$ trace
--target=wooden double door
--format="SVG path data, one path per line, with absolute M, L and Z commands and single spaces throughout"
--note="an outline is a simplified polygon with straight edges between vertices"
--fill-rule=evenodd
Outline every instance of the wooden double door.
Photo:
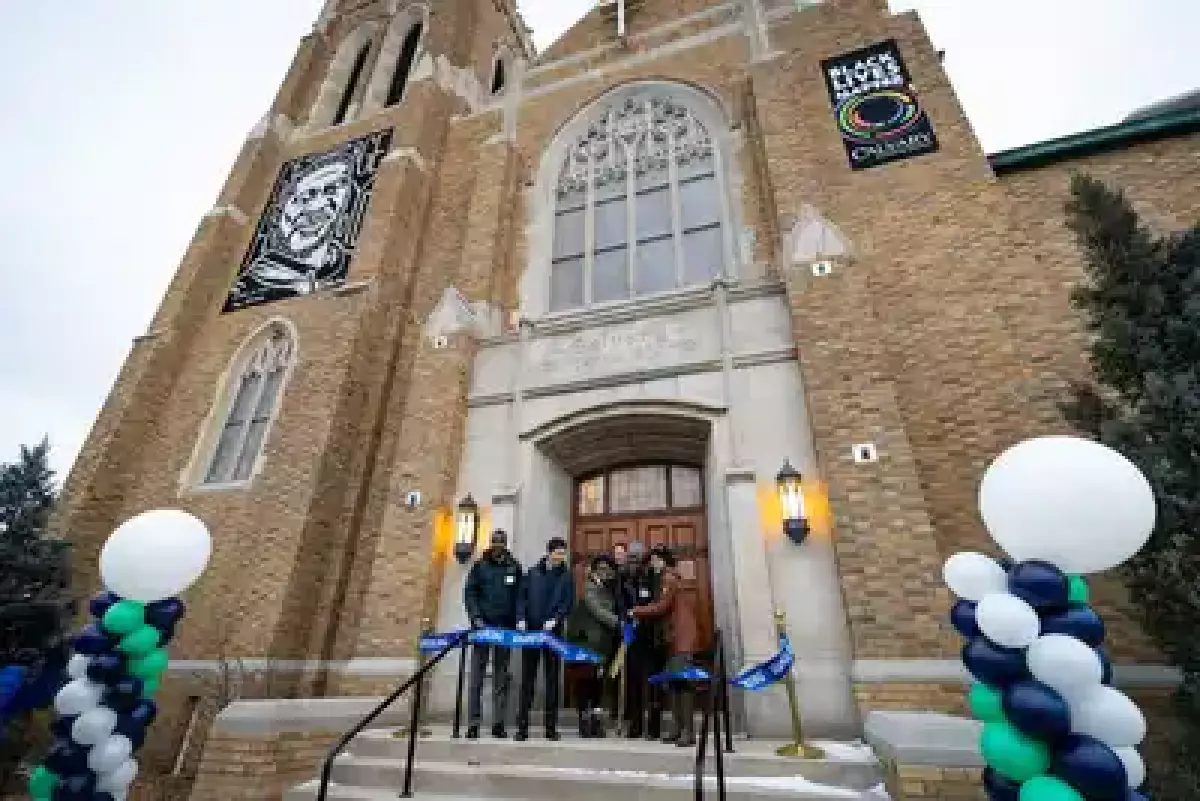
M 611 554 L 618 544 L 642 543 L 646 551 L 661 546 L 669 548 L 677 559 L 677 569 L 683 581 L 682 591 L 695 595 L 701 651 L 710 649 L 713 643 L 714 631 L 710 565 L 704 513 L 702 509 L 694 511 L 642 513 L 626 517 L 578 518 L 573 528 L 571 550 L 577 587 L 582 588 L 587 565 L 594 556 L 604 553 Z

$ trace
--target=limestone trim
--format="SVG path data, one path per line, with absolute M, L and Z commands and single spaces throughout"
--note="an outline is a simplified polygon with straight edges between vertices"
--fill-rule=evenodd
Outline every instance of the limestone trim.
M 885 659 L 862 659 L 853 661 L 852 678 L 857 683 L 924 683 L 961 682 L 965 685 L 971 682 L 970 675 L 959 660 Z M 1114 685 L 1124 687 L 1173 687 L 1178 685 L 1183 677 L 1177 668 L 1164 665 L 1114 665 Z
M 243 340 L 218 381 L 213 402 L 200 427 L 192 453 L 180 479 L 179 494 L 244 489 L 253 483 L 263 466 L 267 444 L 283 404 L 283 399 L 298 359 L 299 341 L 295 325 L 284 317 L 271 317 Z M 253 461 L 245 478 L 217 483 L 206 481 L 235 401 L 240 393 L 243 381 L 249 371 L 256 370 L 267 372 L 271 369 L 282 370 L 260 438 L 254 449 Z M 257 416 L 262 389 L 260 381 L 259 393 L 244 412 L 249 415 L 244 426 L 248 433 L 252 418 Z M 244 432 L 235 457 L 240 460 L 246 447 Z
M 554 261 L 554 240 L 559 193 L 568 159 L 603 119 L 612 122 L 613 111 L 653 99 L 683 111 L 696 130 L 703 131 L 703 148 L 712 158 L 719 209 L 722 252 L 719 276 L 735 277 L 738 273 L 740 256 L 734 242 L 735 231 L 741 231 L 740 204 L 732 201 L 731 187 L 742 185 L 730 155 L 737 150 L 736 134 L 732 126 L 733 115 L 717 97 L 693 85 L 673 81 L 635 80 L 612 87 L 598 96 L 561 126 L 543 155 L 536 180 L 530 190 L 529 258 L 520 284 L 522 316 L 532 319 L 577 316 L 580 307 L 551 312 L 550 293 L 551 268 Z M 593 202 L 589 199 L 585 220 L 588 244 L 584 251 L 584 282 L 589 281 L 593 233 Z M 675 167 L 671 167 L 671 211 L 673 224 L 677 225 L 681 216 Z M 593 306 L 585 289 L 585 309 L 617 308 L 636 301 L 636 297 Z M 631 248 L 634 238 L 632 233 L 625 239 Z M 648 134 L 639 128 L 639 136 Z M 588 189 L 590 199 L 594 190 Z
M 245 212 L 233 205 L 218 206 L 205 213 L 204 218 L 215 218 L 224 216 L 229 218 L 239 225 L 246 225 L 249 221 L 249 217 Z
M 570 88 L 580 84 L 591 84 L 599 78 L 615 73 L 627 73 L 631 68 L 645 65 L 658 59 L 697 47 L 703 46 L 730 36 L 744 36 L 744 27 L 740 20 L 716 26 L 691 36 L 668 42 L 657 47 L 638 52 L 623 59 L 619 59 L 591 69 L 582 69 L 560 80 L 540 85 L 527 90 L 527 97 L 533 98 Z M 732 6 L 723 6 L 721 10 L 728 11 Z
M 688 401 L 644 400 L 635 399 L 596 405 L 572 412 L 520 433 L 519 439 L 541 445 L 570 430 L 600 421 L 636 415 L 642 417 L 650 415 L 688 418 L 708 424 L 715 418 L 726 414 L 726 407 Z
M 409 83 L 425 51 L 425 42 L 428 34 L 430 9 L 426 3 L 418 3 L 408 6 L 393 17 L 387 27 L 375 65 L 362 100 L 361 113 L 364 117 L 374 113 L 385 107 L 388 93 L 402 53 L 404 42 L 415 26 L 420 25 L 421 31 L 405 83 Z
M 368 44 L 376 35 L 381 25 L 378 21 L 367 21 L 358 26 L 342 40 L 329 66 L 327 73 L 309 113 L 305 131 L 310 132 L 329 127 L 333 121 L 353 70 L 354 64 L 363 46 Z M 357 110 L 352 103 L 341 125 L 353 122 L 357 117 Z
M 630 45 L 650 39 L 656 38 L 706 19 L 729 14 L 736 8 L 733 2 L 714 5 L 675 19 L 654 28 L 626 37 L 626 42 Z M 576 64 L 583 64 L 605 53 L 626 48 L 621 44 L 611 42 L 583 51 L 579 51 L 555 60 L 538 64 L 530 69 L 529 74 L 533 76 L 546 71 L 551 71 Z

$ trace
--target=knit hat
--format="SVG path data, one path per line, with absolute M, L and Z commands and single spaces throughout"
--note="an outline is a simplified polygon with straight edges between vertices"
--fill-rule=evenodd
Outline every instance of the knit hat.
M 507 533 L 501 529 L 494 529 L 491 533 L 490 538 L 490 542 L 492 546 L 507 546 Z

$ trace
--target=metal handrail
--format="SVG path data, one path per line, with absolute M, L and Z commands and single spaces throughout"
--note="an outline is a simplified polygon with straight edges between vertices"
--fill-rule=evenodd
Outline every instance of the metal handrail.
M 412 764 L 415 753 L 415 741 L 419 727 L 417 723 L 420 714 L 422 681 L 426 674 L 450 652 L 464 645 L 470 632 L 464 631 L 455 635 L 451 641 L 376 707 L 365 716 L 332 747 L 322 763 L 320 782 L 317 794 L 317 801 L 326 801 L 334 762 L 350 743 L 357 736 L 399 698 L 415 685 L 418 695 L 413 705 L 413 723 L 409 730 L 408 758 L 405 773 L 405 789 L 402 797 L 411 797 Z
M 695 780 L 694 793 L 695 801 L 704 801 L 704 770 L 708 747 L 708 735 L 711 721 L 713 736 L 713 748 L 715 775 L 719 801 L 725 801 L 726 791 L 724 764 L 724 752 L 733 750 L 729 721 L 729 699 L 725 666 L 723 639 L 721 632 L 717 631 L 715 637 L 713 674 L 710 679 L 706 701 L 703 705 L 703 713 L 695 760 Z M 725 728 L 724 749 L 722 745 L 722 728 Z

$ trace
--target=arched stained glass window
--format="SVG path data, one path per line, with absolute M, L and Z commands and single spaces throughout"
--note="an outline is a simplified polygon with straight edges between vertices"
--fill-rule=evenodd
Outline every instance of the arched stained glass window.
M 248 481 L 254 473 L 281 400 L 287 375 L 295 357 L 295 342 L 284 326 L 273 324 L 263 331 L 249 346 L 248 354 L 235 369 L 221 401 L 224 412 L 220 430 L 202 481 L 203 485 L 218 485 Z
M 650 87 L 592 111 L 586 128 L 568 148 L 555 188 L 555 213 L 550 276 L 549 307 L 552 312 L 613 302 L 706 283 L 725 272 L 724 215 L 715 145 L 704 123 L 683 103 Z

